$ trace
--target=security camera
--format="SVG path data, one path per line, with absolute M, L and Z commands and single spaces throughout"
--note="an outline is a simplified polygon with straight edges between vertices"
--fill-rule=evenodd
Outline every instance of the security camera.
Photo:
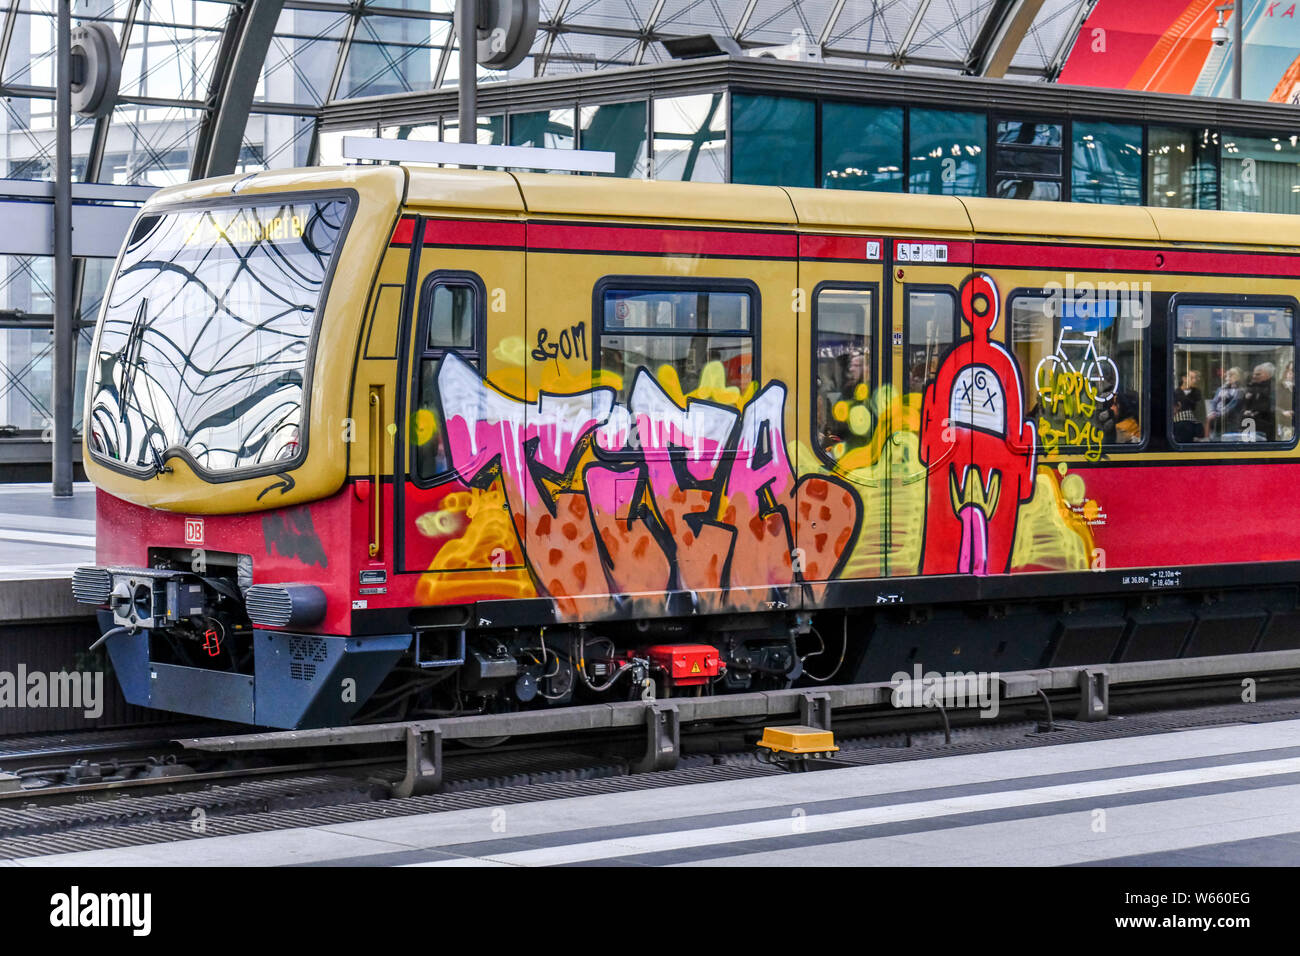
M 1211 41 L 1217 47 L 1223 47 L 1229 40 L 1229 33 L 1225 23 L 1225 17 L 1228 12 L 1233 12 L 1240 0 L 1235 3 L 1225 3 L 1214 8 L 1217 15 L 1217 21 L 1211 32 Z

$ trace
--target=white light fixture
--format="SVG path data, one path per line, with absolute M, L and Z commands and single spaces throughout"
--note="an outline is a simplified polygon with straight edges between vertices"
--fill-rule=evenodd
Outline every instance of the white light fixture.
M 345 159 L 497 167 L 520 169 L 539 169 L 599 173 L 615 173 L 615 152 L 489 145 L 469 143 L 437 142 L 344 136 L 341 153 Z

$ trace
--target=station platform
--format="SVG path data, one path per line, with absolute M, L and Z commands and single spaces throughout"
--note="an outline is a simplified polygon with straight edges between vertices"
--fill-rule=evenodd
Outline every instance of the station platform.
M 78 565 L 93 563 L 95 540 L 95 489 L 90 483 L 75 484 L 72 498 L 54 499 L 48 483 L 0 484 L 0 581 L 27 580 L 50 578 L 69 578 Z
M 363 865 L 383 866 L 718 865 L 929 865 L 1196 865 L 1296 866 L 1300 860 L 1300 720 L 1288 719 L 803 773 L 660 788 L 340 823 L 0 861 L 7 866 Z

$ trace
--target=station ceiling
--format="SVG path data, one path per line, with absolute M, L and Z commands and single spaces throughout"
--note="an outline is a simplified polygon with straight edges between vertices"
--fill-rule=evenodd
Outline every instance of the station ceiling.
M 111 115 L 101 120 L 78 119 L 74 133 L 74 175 L 83 181 L 164 186 L 220 169 L 232 159 L 239 170 L 299 166 L 311 160 L 320 109 L 328 103 L 363 97 L 433 90 L 456 84 L 458 52 L 452 23 L 455 0 L 250 0 L 73 0 L 73 23 L 96 20 L 110 24 L 124 46 L 121 97 Z M 798 32 L 823 61 L 906 71 L 985 74 L 990 50 L 1008 46 L 999 75 L 1054 80 L 1094 0 L 542 0 L 542 24 L 530 55 L 509 77 L 544 76 L 669 60 L 661 39 L 710 33 L 731 36 L 744 48 L 789 44 Z M 11 0 L 0 11 L 0 133 L 2 174 L 8 178 L 49 179 L 53 165 L 54 0 Z M 222 115 L 223 103 L 240 102 L 240 86 L 253 86 L 237 116 Z M 482 82 L 505 80 L 507 74 L 484 70 Z

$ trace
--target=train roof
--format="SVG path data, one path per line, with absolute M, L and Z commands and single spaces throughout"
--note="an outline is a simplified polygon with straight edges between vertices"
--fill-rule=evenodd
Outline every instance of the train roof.
M 1200 245 L 1300 247 L 1298 220 L 1294 215 L 909 194 L 731 184 L 712 184 L 409 166 L 349 166 L 281 170 L 203 180 L 161 190 L 150 203 L 190 202 L 227 196 L 233 191 L 250 194 L 352 187 L 369 196 L 388 196 L 413 208 L 512 217 L 634 219 L 717 225 L 760 226 L 855 232 L 882 232 L 915 235 L 1040 237 L 1139 243 L 1164 242 Z

